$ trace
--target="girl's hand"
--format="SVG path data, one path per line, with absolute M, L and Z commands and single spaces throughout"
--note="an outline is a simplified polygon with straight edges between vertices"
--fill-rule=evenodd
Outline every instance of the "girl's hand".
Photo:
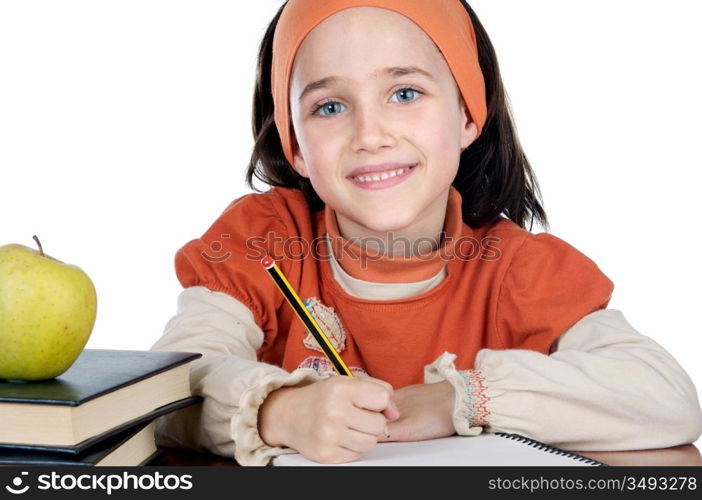
M 449 436 L 455 434 L 455 428 L 453 422 L 453 413 L 455 397 L 455 391 L 449 382 L 443 381 L 438 383 L 407 386 L 394 392 L 394 400 L 399 410 L 401 417 L 388 425 L 390 437 L 381 436 L 379 441 L 415 441 L 431 439 Z
M 387 421 L 399 418 L 399 412 L 391 400 L 393 392 L 391 385 L 381 380 L 365 377 L 334 376 L 327 379 L 299 387 L 284 387 L 270 393 L 259 409 L 259 432 L 262 439 L 270 446 L 285 446 L 295 449 L 309 459 L 323 463 L 341 463 L 356 460 L 365 452 L 373 448 L 384 433 Z

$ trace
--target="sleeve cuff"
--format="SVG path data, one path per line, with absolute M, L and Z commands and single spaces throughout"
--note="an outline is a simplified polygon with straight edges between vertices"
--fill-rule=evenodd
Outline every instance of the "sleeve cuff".
M 454 426 L 458 435 L 470 436 L 479 434 L 483 431 L 483 427 L 487 427 L 489 414 L 487 390 L 483 376 L 478 370 L 470 370 L 460 371 L 456 370 L 454 363 L 457 355 L 445 352 L 430 365 L 425 367 L 425 383 L 433 383 L 445 380 L 451 384 L 455 391 L 455 399 L 453 417 Z
M 272 373 L 262 378 L 259 384 L 242 393 L 236 415 L 232 420 L 232 435 L 236 444 L 235 451 L 235 458 L 240 465 L 267 465 L 272 458 L 282 454 L 292 453 L 296 451 L 289 448 L 273 447 L 266 444 L 261 438 L 258 431 L 258 409 L 268 395 L 281 387 L 312 383 L 333 375 L 333 371 L 321 375 L 313 369 L 298 369 L 290 373 Z

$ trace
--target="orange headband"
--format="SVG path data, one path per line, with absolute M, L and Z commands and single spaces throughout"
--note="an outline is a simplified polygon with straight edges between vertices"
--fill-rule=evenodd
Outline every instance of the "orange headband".
M 347 8 L 364 6 L 384 8 L 406 16 L 421 28 L 439 48 L 452 72 L 472 119 L 476 124 L 480 135 L 487 115 L 484 78 L 480 69 L 475 35 L 469 15 L 459 0 L 289 0 L 278 21 L 273 42 L 271 81 L 275 113 L 275 121 L 281 140 L 283 151 L 288 161 L 293 164 L 289 102 L 289 85 L 294 59 L 301 43 L 313 28 L 333 14 Z

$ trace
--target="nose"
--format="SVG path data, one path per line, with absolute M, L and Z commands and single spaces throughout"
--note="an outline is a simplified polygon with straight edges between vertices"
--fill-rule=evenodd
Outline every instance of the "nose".
M 386 116 L 383 116 L 382 110 L 369 106 L 359 106 L 356 113 L 354 127 L 354 132 L 352 146 L 355 152 L 375 152 L 383 148 L 392 147 L 396 144 L 396 139 L 391 130 L 390 124 Z

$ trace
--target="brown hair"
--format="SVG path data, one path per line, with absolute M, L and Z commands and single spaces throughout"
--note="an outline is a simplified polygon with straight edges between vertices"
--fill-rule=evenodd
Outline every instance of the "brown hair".
M 496 55 L 491 41 L 473 10 L 464 0 L 460 0 L 472 20 L 477 39 L 480 65 L 485 80 L 488 115 L 481 135 L 460 156 L 458 172 L 452 184 L 462 195 L 463 221 L 470 226 L 476 228 L 493 221 L 503 215 L 525 229 L 536 221 L 547 231 L 549 226 L 538 183 L 519 141 L 511 114 L 507 95 L 502 82 Z M 246 174 L 248 188 L 258 191 L 253 184 L 254 177 L 269 185 L 299 189 L 305 196 L 312 212 L 325 206 L 308 179 L 298 174 L 285 158 L 274 119 L 274 108 L 271 90 L 271 70 L 273 37 L 278 20 L 287 2 L 281 7 L 269 25 L 260 45 L 254 94 L 252 124 L 254 139 L 254 146 Z

